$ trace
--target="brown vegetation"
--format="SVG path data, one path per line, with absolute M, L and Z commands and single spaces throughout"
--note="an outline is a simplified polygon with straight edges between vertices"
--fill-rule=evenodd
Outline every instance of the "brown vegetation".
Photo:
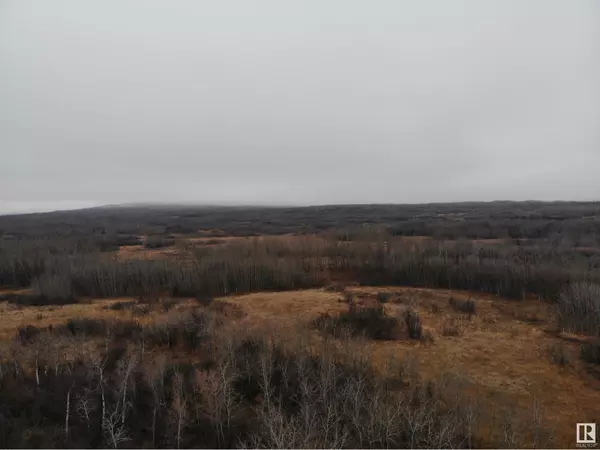
M 499 204 L 361 206 L 283 209 L 123 210 L 113 215 L 98 211 L 0 218 L 0 345 L 0 447 L 230 447 L 375 448 L 572 447 L 576 422 L 594 422 L 600 415 L 600 264 L 598 246 L 600 207 L 595 204 Z

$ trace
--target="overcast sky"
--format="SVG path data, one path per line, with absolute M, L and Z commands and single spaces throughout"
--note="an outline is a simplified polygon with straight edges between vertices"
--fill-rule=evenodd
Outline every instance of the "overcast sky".
M 581 200 L 600 199 L 600 3 L 596 0 L 352 1 L 348 0 L 256 1 L 158 1 L 2 0 L 0 6 L 0 211 L 40 210 L 135 202 L 179 202 L 257 204 L 404 203 L 500 199 Z

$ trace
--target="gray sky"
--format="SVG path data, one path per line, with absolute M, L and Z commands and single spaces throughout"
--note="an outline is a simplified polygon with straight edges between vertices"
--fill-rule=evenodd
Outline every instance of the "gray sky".
M 137 201 L 284 204 L 418 202 L 507 199 L 574 200 L 600 199 L 600 2 L 593 0 L 352 1 L 348 0 L 258 1 L 88 1 L 0 0 L 0 211 L 40 210 Z

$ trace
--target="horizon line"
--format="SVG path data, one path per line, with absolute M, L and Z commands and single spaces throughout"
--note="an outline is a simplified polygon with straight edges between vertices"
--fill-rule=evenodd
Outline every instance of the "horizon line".
M 520 200 L 500 199 L 502 200 L 471 200 L 449 201 L 411 202 L 396 203 L 392 202 L 346 203 L 304 203 L 289 203 L 285 204 L 273 203 L 252 203 L 206 202 L 202 203 L 198 202 L 135 202 L 96 204 L 79 207 L 17 211 L 0 211 L 0 216 L 16 216 L 40 214 L 49 214 L 63 212 L 72 212 L 105 209 L 159 207 L 163 208 L 174 207 L 222 208 L 303 208 L 369 206 L 403 206 L 467 204 L 515 203 L 540 203 L 544 204 L 561 203 L 600 203 L 600 199 L 588 200 L 538 200 L 534 199 Z

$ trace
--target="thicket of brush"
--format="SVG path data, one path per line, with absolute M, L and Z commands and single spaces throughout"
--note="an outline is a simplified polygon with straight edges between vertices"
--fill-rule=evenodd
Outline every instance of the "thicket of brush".
M 169 314 L 166 320 L 143 326 L 136 321 L 128 320 L 115 320 L 88 318 L 69 319 L 66 323 L 41 329 L 32 325 L 28 325 L 19 329 L 17 333 L 17 341 L 23 343 L 31 343 L 33 339 L 45 334 L 46 338 L 61 337 L 75 337 L 83 339 L 96 338 L 106 338 L 120 342 L 125 342 L 140 345 L 145 349 L 152 349 L 156 347 L 181 348 L 190 351 L 196 350 L 218 324 L 212 315 L 199 308 L 198 310 L 175 311 Z
M 600 339 L 596 338 L 589 342 L 583 343 L 580 347 L 580 355 L 581 359 L 589 363 L 596 364 L 600 364 Z
M 403 371 L 379 374 L 372 369 L 366 358 L 326 341 L 317 351 L 299 342 L 283 346 L 277 336 L 222 333 L 198 315 L 185 315 L 168 321 L 172 330 L 193 330 L 203 336 L 201 340 L 181 339 L 169 345 L 163 338 L 165 331 L 133 324 L 95 320 L 74 321 L 52 330 L 21 328 L 18 341 L 3 353 L 0 368 L 0 446 L 7 448 L 23 447 L 70 448 L 108 447 L 113 448 L 229 448 L 233 447 L 254 448 L 455 448 L 476 446 L 474 404 L 449 389 L 447 383 L 421 385 L 414 379 L 410 385 L 400 383 Z M 170 361 L 161 349 L 168 345 L 182 355 L 194 349 L 199 356 L 185 363 Z M 94 337 L 99 339 L 100 346 L 85 345 Z
M 476 308 L 475 301 L 470 298 L 466 300 L 460 299 L 454 297 L 450 297 L 449 302 L 450 306 L 457 311 L 472 315 L 476 313 Z
M 153 249 L 162 248 L 172 246 L 175 244 L 175 239 L 171 236 L 152 235 L 147 237 L 144 243 L 145 248 Z
M 347 335 L 358 337 L 363 337 L 376 340 L 392 340 L 398 338 L 400 323 L 397 318 L 386 314 L 382 306 L 358 306 L 350 303 L 348 310 L 335 315 L 325 314 L 316 319 L 315 324 L 316 328 L 324 332 L 337 337 L 341 337 Z

